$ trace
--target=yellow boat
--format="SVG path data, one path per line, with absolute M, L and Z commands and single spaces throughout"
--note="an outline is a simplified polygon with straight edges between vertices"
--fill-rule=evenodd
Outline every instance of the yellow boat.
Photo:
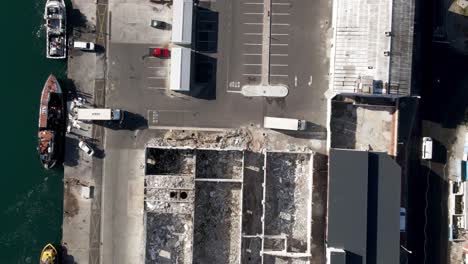
M 40 264 L 56 264 L 57 251 L 55 247 L 51 244 L 49 242 L 43 249 L 41 253 L 40 260 Z

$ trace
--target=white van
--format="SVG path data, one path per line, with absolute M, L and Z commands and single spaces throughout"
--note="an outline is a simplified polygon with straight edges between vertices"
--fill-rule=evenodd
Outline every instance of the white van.
M 94 51 L 95 49 L 95 44 L 91 42 L 74 41 L 73 43 L 73 47 L 77 49 L 79 49 L 87 51 Z
M 423 137 L 422 144 L 422 156 L 421 158 L 425 160 L 430 160 L 432 159 L 433 147 L 433 143 L 432 138 L 428 137 Z
M 77 112 L 77 120 L 120 120 L 122 117 L 121 110 L 119 109 L 111 109 L 107 108 L 103 109 L 85 108 L 78 108 L 76 114 Z

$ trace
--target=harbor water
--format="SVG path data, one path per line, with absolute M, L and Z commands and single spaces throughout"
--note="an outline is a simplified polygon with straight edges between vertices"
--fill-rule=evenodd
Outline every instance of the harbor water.
M 46 60 L 45 55 L 45 34 L 43 26 L 43 15 L 45 0 L 6 1 L 1 12 L 2 36 L 0 41 L 1 67 L 0 73 L 2 82 L 0 111 L 1 115 L 0 132 L 1 143 L 0 158 L 2 187 L 0 191 L 0 224 L 0 263 L 38 263 L 40 252 L 43 246 L 49 242 L 60 246 L 62 220 L 63 168 L 59 166 L 51 170 L 47 171 L 42 168 L 36 153 L 38 117 L 38 109 L 41 90 L 49 74 L 54 73 L 62 84 L 66 74 L 66 60 L 58 61 Z

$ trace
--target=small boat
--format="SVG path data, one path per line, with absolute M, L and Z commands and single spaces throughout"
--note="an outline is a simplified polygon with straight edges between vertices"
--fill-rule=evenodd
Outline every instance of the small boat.
M 42 90 L 39 113 L 38 144 L 37 148 L 39 156 L 44 168 L 48 169 L 53 167 L 56 163 L 59 155 L 61 144 L 61 138 L 64 127 L 64 108 L 62 91 L 58 82 L 54 75 L 52 73 L 48 78 Z
M 46 29 L 46 39 L 47 49 L 46 57 L 52 59 L 65 59 L 67 51 L 67 44 L 66 21 L 66 8 L 65 4 L 63 0 L 47 0 L 45 8 L 44 16 Z
M 40 260 L 40 264 L 54 264 L 58 263 L 57 260 L 57 251 L 53 245 L 49 243 L 43 249 L 41 253 Z

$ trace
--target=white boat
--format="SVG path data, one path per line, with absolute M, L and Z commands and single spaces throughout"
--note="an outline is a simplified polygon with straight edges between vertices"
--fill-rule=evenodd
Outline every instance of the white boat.
M 66 8 L 65 4 L 63 0 L 47 0 L 45 8 L 44 16 L 46 29 L 47 49 L 46 54 L 47 58 L 54 59 L 65 59 L 67 55 L 67 45 L 66 22 Z

